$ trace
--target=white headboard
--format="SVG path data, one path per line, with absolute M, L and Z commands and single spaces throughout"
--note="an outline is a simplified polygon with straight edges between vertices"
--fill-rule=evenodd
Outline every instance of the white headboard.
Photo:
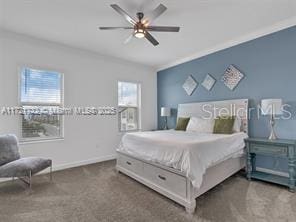
M 216 118 L 217 116 L 224 115 L 239 116 L 242 121 L 241 127 L 241 131 L 247 133 L 248 135 L 248 99 L 238 99 L 236 100 L 232 100 L 214 101 L 194 103 L 180 104 L 178 106 L 178 117 L 189 117 L 212 118 Z

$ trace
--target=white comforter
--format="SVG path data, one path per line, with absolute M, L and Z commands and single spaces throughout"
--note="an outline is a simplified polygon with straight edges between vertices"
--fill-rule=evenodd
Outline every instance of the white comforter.
M 242 155 L 244 152 L 244 139 L 247 138 L 247 134 L 241 132 L 229 135 L 219 134 L 204 134 L 171 130 L 164 131 L 144 132 L 128 133 L 124 135 L 117 150 L 138 158 L 157 163 L 177 169 L 185 173 L 187 177 L 191 180 L 193 186 L 197 188 L 201 186 L 204 173 L 205 173 L 206 169 L 232 157 Z

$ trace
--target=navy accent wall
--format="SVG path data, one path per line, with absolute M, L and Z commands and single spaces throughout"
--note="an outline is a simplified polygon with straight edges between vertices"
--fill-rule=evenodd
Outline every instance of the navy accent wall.
M 288 120 L 281 120 L 277 121 L 276 130 L 279 137 L 283 138 L 296 139 L 296 121 L 295 117 L 296 109 L 296 26 L 288 29 L 235 46 L 179 65 L 163 70 L 158 72 L 157 78 L 158 100 L 158 127 L 161 128 L 163 124 L 163 119 L 159 116 L 161 107 L 165 106 L 173 108 L 173 116 L 168 119 L 169 127 L 171 128 L 175 127 L 177 106 L 180 103 L 231 99 L 250 98 L 250 107 L 256 107 L 262 98 L 282 98 L 284 102 L 290 105 L 289 111 L 293 113 L 292 119 Z M 192 95 L 188 96 L 181 86 L 190 74 L 200 83 L 201 83 L 208 72 L 218 81 L 210 92 L 200 84 Z M 230 64 L 233 64 L 245 74 L 245 77 L 234 91 L 228 89 L 221 80 L 221 76 Z M 249 121 L 249 132 L 250 136 L 265 137 L 269 136 L 268 118 L 260 116 L 260 119 L 257 118 L 257 111 L 253 112 Z M 281 171 L 286 171 L 287 167 L 286 164 L 279 164 L 275 161 L 267 161 L 263 159 L 258 163 L 263 167 L 274 168 Z

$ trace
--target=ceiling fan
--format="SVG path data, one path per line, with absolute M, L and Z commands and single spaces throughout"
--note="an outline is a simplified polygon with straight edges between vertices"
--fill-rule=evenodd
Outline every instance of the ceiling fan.
M 121 15 L 133 26 L 127 27 L 100 27 L 100 30 L 115 30 L 120 29 L 129 30 L 133 30 L 133 32 L 131 36 L 124 42 L 127 43 L 134 37 L 138 38 L 140 39 L 145 37 L 148 41 L 149 41 L 155 46 L 156 46 L 160 43 L 149 33 L 152 32 L 179 32 L 180 28 L 181 27 L 165 26 L 150 26 L 151 22 L 160 16 L 167 8 L 162 4 L 159 5 L 156 9 L 152 11 L 148 17 L 144 17 L 144 13 L 143 12 L 139 12 L 135 15 L 137 15 L 137 20 L 135 19 L 131 16 L 129 14 L 116 4 L 111 4 L 111 7 Z

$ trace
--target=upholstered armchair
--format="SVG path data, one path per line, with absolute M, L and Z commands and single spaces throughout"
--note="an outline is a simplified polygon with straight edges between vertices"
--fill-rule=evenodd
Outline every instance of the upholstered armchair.
M 27 184 L 31 189 L 32 183 L 32 176 L 37 173 L 49 167 L 50 167 L 50 180 L 52 180 L 52 161 L 49 159 L 45 159 L 37 157 L 33 157 L 21 158 L 20 156 L 17 137 L 13 135 L 4 135 L 0 137 L 0 178 L 18 178 Z

